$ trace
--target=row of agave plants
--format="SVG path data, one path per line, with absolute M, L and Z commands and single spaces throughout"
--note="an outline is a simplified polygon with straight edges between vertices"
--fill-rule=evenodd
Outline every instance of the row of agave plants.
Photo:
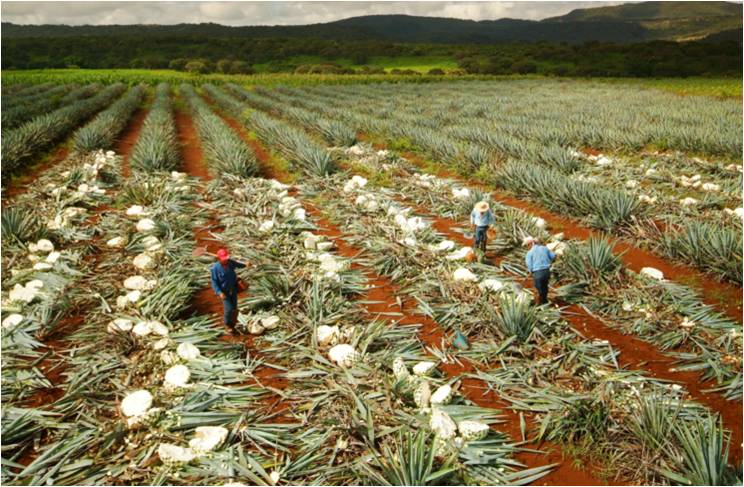
M 46 82 L 33 85 L 22 84 L 22 83 L 17 84 L 5 85 L 2 86 L 2 96 L 12 105 L 27 97 L 34 96 L 45 91 L 52 89 L 58 85 L 52 82 Z
M 74 150 L 81 153 L 87 153 L 102 148 L 111 147 L 125 128 L 134 112 L 140 107 L 145 95 L 145 85 L 137 85 L 129 90 L 118 100 L 105 110 L 97 114 L 95 118 L 74 133 L 72 145 Z
M 213 112 L 207 103 L 197 94 L 192 85 L 182 84 L 179 91 L 188 104 L 200 137 L 202 149 L 210 165 L 212 171 L 215 176 L 224 173 L 234 174 L 242 176 L 251 176 L 258 173 L 258 164 L 255 155 L 248 145 L 217 115 Z
M 35 117 L 42 114 L 70 104 L 76 101 L 90 97 L 102 89 L 102 85 L 98 84 L 90 84 L 85 86 L 67 85 L 59 85 L 49 92 L 45 92 L 33 97 L 29 97 L 10 104 L 10 106 L 6 105 L 6 97 L 3 95 L 2 131 L 10 130 Z
M 293 164 L 292 169 L 311 175 L 326 175 L 334 172 L 337 168 L 333 160 L 324 148 L 315 142 L 303 132 L 275 118 L 267 116 L 259 112 L 250 113 L 250 124 L 251 128 L 262 142 L 276 148 L 289 162 Z M 242 118 L 245 107 L 244 103 L 214 86 L 208 84 L 203 86 L 204 92 L 221 107 L 226 110 L 233 116 Z M 250 92 L 240 91 L 236 96 L 251 96 Z M 320 124 L 326 127 L 325 121 L 319 121 Z
M 584 219 L 588 225 L 631 237 L 638 242 L 673 258 L 679 258 L 719 277 L 741 283 L 741 253 L 736 250 L 741 247 L 741 223 L 735 210 L 724 206 L 724 201 L 733 202 L 734 198 L 723 199 L 710 196 L 702 202 L 688 196 L 679 201 L 692 203 L 688 205 L 675 204 L 670 214 L 656 213 L 654 197 L 621 187 L 614 187 L 585 177 L 564 174 L 562 170 L 543 164 L 525 164 L 523 160 L 494 164 L 488 157 L 490 148 L 470 141 L 448 143 L 440 131 L 412 123 L 412 118 L 421 122 L 426 119 L 380 106 L 384 100 L 362 99 L 360 95 L 332 96 L 318 87 L 310 94 L 300 90 L 261 91 L 264 106 L 273 102 L 274 109 L 288 111 L 287 105 L 300 106 L 343 121 L 359 131 L 376 134 L 385 134 L 393 144 L 403 145 L 401 139 L 413 144 L 428 157 L 463 171 L 465 175 L 472 177 L 474 169 L 481 168 L 478 175 L 483 181 L 536 199 L 552 210 Z M 719 187 L 741 179 L 738 170 L 727 171 L 729 183 L 709 183 Z M 459 161 L 471 156 L 478 164 L 464 169 Z M 690 176 L 688 185 L 701 186 L 700 177 Z M 320 98 L 313 99 L 314 92 L 321 92 Z M 657 224 L 658 219 L 665 224 L 660 228 Z
M 401 292 L 419 301 L 421 310 L 449 329 L 466 332 L 473 342 L 470 349 L 457 355 L 479 363 L 482 371 L 476 374 L 515 409 L 534 415 L 538 425 L 530 432 L 540 437 L 564 443 L 608 461 L 609 472 L 644 482 L 700 482 L 735 481 L 735 471 L 727 466 L 728 446 L 724 446 L 724 431 L 711 412 L 686 399 L 680 387 L 648 378 L 642 372 L 622 370 L 616 366 L 615 352 L 607 342 L 585 340 L 561 319 L 559 311 L 549 306 L 532 306 L 530 293 L 519 285 L 518 276 L 490 266 L 464 263 L 465 254 L 431 230 L 427 223 L 384 191 L 372 189 L 357 177 L 356 183 L 343 175 L 307 182 L 307 195 L 316 199 L 329 217 L 340 224 L 351 242 L 365 250 L 364 256 L 379 272 L 388 276 L 401 286 Z M 716 452 L 705 467 L 701 467 L 694 452 L 701 445 L 711 446 Z M 646 426 L 652 417 L 665 425 L 663 430 L 647 431 Z M 520 221 L 514 221 L 516 234 L 528 234 L 532 227 L 520 228 Z M 639 472 L 639 462 L 653 467 Z M 571 245 L 567 252 L 580 253 Z
M 599 150 L 629 152 L 636 151 L 648 146 L 738 159 L 742 145 L 739 135 L 742 127 L 741 108 L 734 100 L 716 100 L 706 97 L 686 97 L 628 86 L 612 86 L 579 82 L 546 82 L 542 80 L 499 81 L 490 82 L 446 83 L 423 87 L 410 84 L 395 85 L 396 100 L 415 106 L 416 112 L 429 118 L 431 127 L 467 125 L 502 134 L 501 138 L 505 155 L 515 156 L 533 141 L 544 146 L 552 145 L 581 147 L 588 146 Z M 329 86 L 308 87 L 305 91 L 321 91 L 340 95 L 363 93 L 366 98 L 390 94 L 391 84 L 344 86 L 338 90 Z
M 180 163 L 180 159 L 177 130 L 174 118 L 171 97 L 171 87 L 166 83 L 161 83 L 155 89 L 154 100 L 144 121 L 143 126 L 130 155 L 130 163 L 133 168 L 142 171 L 172 171 L 177 169 Z
M 96 113 L 110 105 L 113 101 L 125 92 L 126 88 L 123 84 L 114 84 L 105 88 L 93 96 L 78 101 L 48 113 L 40 115 L 14 129 L 3 133 L 0 151 L 3 163 L 3 176 L 6 180 L 11 173 L 18 170 L 68 135 L 82 123 Z

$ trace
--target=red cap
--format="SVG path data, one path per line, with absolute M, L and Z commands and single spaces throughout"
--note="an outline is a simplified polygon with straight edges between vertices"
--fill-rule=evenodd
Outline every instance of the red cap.
M 224 248 L 222 248 L 218 250 L 216 255 L 218 259 L 222 262 L 224 262 L 228 260 L 230 256 L 228 250 Z

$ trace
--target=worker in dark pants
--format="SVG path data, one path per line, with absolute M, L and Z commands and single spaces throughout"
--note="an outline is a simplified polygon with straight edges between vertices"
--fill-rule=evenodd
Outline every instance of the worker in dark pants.
M 539 295 L 539 304 L 548 304 L 548 289 L 550 277 L 550 270 L 552 263 L 557 256 L 538 239 L 530 237 L 524 241 L 530 249 L 526 255 L 525 259 L 528 271 L 532 274 L 534 285 Z
M 229 253 L 226 249 L 223 248 L 218 250 L 216 256 L 218 260 L 211 268 L 211 284 L 214 291 L 222 300 L 224 309 L 224 323 L 231 331 L 235 331 L 238 311 L 237 306 L 238 290 L 238 279 L 235 269 L 240 268 L 245 268 L 246 264 L 231 259 Z
M 476 204 L 471 213 L 470 218 L 472 228 L 474 232 L 474 247 L 485 254 L 487 242 L 487 233 L 490 225 L 495 224 L 495 218 L 493 213 L 490 209 L 487 201 L 481 201 Z

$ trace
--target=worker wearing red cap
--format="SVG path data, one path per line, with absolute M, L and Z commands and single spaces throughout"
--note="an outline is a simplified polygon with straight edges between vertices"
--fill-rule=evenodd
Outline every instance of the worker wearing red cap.
M 237 315 L 238 280 L 235 268 L 245 268 L 246 264 L 238 262 L 230 258 L 229 252 L 224 248 L 220 248 L 216 255 L 218 261 L 211 267 L 211 284 L 214 291 L 223 301 L 224 311 L 224 322 L 231 330 L 235 331 Z

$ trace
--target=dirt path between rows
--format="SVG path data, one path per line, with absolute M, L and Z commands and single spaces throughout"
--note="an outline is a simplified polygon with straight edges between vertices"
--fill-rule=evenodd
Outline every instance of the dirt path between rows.
M 666 279 L 690 286 L 702 295 L 704 301 L 724 313 L 731 319 L 741 323 L 744 310 L 742 303 L 742 289 L 732 284 L 718 281 L 709 277 L 699 270 L 684 264 L 673 263 L 649 251 L 640 248 L 618 238 L 583 226 L 578 221 L 549 211 L 537 205 L 510 195 L 473 179 L 465 178 L 438 166 L 434 172 L 439 176 L 459 181 L 463 184 L 480 189 L 490 194 L 493 199 L 503 204 L 523 210 L 546 220 L 554 232 L 562 231 L 568 239 L 588 240 L 591 236 L 608 237 L 614 246 L 616 255 L 622 253 L 622 261 L 630 269 L 638 273 L 644 267 L 653 267 L 662 271 Z M 417 153 L 405 152 L 401 156 L 426 172 L 431 172 L 425 162 Z M 360 133 L 357 138 L 362 141 L 369 141 L 370 137 Z M 374 147 L 378 149 L 387 149 L 385 144 L 374 142 Z
M 71 152 L 69 146 L 69 142 L 65 142 L 48 156 L 35 165 L 27 166 L 25 172 L 11 179 L 3 190 L 2 205 L 4 206 L 10 203 L 13 198 L 26 192 L 31 184 L 37 180 L 39 176 L 68 158 Z
M 117 154 L 122 156 L 122 177 L 129 178 L 131 171 L 129 160 L 131 152 L 135 145 L 144 124 L 145 119 L 149 113 L 149 109 L 141 106 L 135 113 L 130 123 L 131 130 L 126 131 L 117 144 L 114 150 Z
M 175 119 L 182 157 L 182 169 L 191 176 L 197 177 L 206 183 L 213 180 L 204 159 L 197 130 L 190 115 L 178 107 L 175 111 Z M 262 408 L 277 415 L 273 418 L 278 422 L 290 422 L 290 418 L 281 414 L 291 406 L 278 394 L 270 389 L 281 390 L 287 388 L 288 382 L 283 376 L 283 371 L 262 365 L 256 368 L 251 379 L 245 384 L 260 387 L 268 392 L 267 397 L 261 400 Z M 189 308 L 185 312 L 185 316 L 194 314 L 219 317 L 221 323 L 223 314 L 223 303 L 213 291 L 209 282 L 209 274 L 206 273 L 204 286 L 193 295 Z M 194 229 L 194 239 L 197 247 L 205 248 L 208 253 L 214 253 L 225 245 L 217 237 L 224 229 L 216 215 L 210 213 L 206 225 Z M 247 352 L 256 357 L 261 355 L 253 344 L 254 335 L 234 335 L 225 328 L 226 333 L 219 338 L 225 342 L 242 344 Z

